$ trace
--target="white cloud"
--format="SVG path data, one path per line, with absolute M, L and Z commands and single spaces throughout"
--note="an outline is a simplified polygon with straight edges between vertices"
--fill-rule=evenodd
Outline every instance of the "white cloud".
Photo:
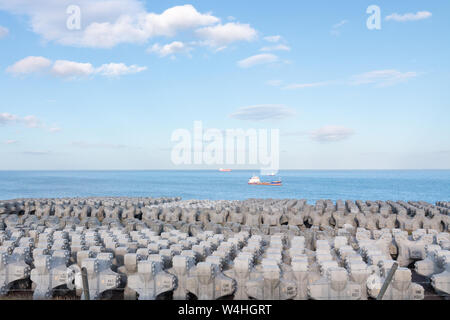
M 135 16 L 131 16 L 125 15 L 118 18 L 115 22 L 93 23 L 86 28 L 82 38 L 75 43 L 84 46 L 110 48 L 121 43 L 144 43 L 150 38 L 159 36 L 172 37 L 180 31 L 213 24 L 218 23 L 220 19 L 209 14 L 201 14 L 191 5 L 171 7 L 161 14 L 149 13 L 142 13 Z
M 17 62 L 13 65 L 7 68 L 7 71 L 16 75 L 43 72 L 47 72 L 52 75 L 64 78 L 71 79 L 82 77 L 85 77 L 97 74 L 108 77 L 115 77 L 123 75 L 132 74 L 144 71 L 148 68 L 135 65 L 128 66 L 123 63 L 114 63 L 104 64 L 97 68 L 96 68 L 90 63 L 86 63 L 64 60 L 58 60 L 53 63 L 53 66 L 51 60 L 41 57 L 27 57 Z
M 17 14 L 29 16 L 32 30 L 43 37 L 47 41 L 55 41 L 64 45 L 109 48 L 122 43 L 144 43 L 150 38 L 158 36 L 173 37 L 177 32 L 220 23 L 220 19 L 209 13 L 200 13 L 191 5 L 174 6 L 159 14 L 145 11 L 144 2 L 137 0 L 77 0 L 74 4 L 74 0 L 42 0 L 38 1 L 32 0 L 0 0 L 0 10 L 5 10 Z M 69 30 L 66 26 L 66 21 L 69 16 L 66 12 L 67 6 L 77 4 L 81 9 L 81 30 Z
M 255 121 L 274 120 L 278 120 L 286 118 L 295 115 L 295 110 L 281 105 L 256 105 L 254 106 L 241 107 L 237 111 L 230 115 L 230 118 L 241 120 Z
M 50 60 L 43 57 L 29 56 L 17 62 L 11 66 L 6 69 L 6 71 L 15 75 L 34 73 L 43 71 L 52 65 Z
M 284 87 L 284 89 L 301 89 L 317 87 L 321 87 L 331 85 L 351 85 L 356 86 L 363 85 L 372 84 L 376 87 L 386 87 L 395 85 L 409 80 L 418 76 L 418 72 L 403 72 L 393 69 L 388 69 L 386 70 L 377 70 L 368 72 L 361 74 L 351 76 L 347 79 L 339 80 L 317 82 L 311 83 L 307 83 L 291 84 Z
M 24 151 L 20 153 L 22 153 L 22 154 L 34 156 L 40 156 L 49 155 L 53 153 L 54 152 L 48 151 Z
M 293 84 L 286 86 L 285 89 L 299 89 L 308 88 L 325 86 L 329 84 L 331 82 L 317 82 L 313 83 L 309 83 Z
M 278 61 L 278 57 L 276 55 L 270 54 L 258 54 L 239 61 L 238 60 L 238 65 L 242 68 L 248 68 L 256 65 L 272 63 Z
M 387 22 L 388 21 L 392 20 L 393 21 L 399 22 L 416 21 L 426 19 L 431 17 L 433 13 L 426 11 L 421 11 L 416 13 L 412 13 L 400 14 L 394 13 L 386 17 Z
M 279 35 L 275 35 L 277 36 L 268 36 L 264 37 L 264 41 L 265 40 L 269 42 L 275 43 L 280 41 L 283 38 Z
M 157 43 L 147 49 L 147 52 L 151 53 L 155 53 L 159 55 L 161 57 L 165 57 L 169 55 L 174 55 L 178 53 L 187 53 L 193 49 L 191 48 L 184 43 L 179 41 L 175 41 L 173 42 L 165 45 L 161 45 Z
M 18 140 L 6 140 L 4 143 L 8 145 L 15 144 L 19 143 L 18 142 Z
M 332 26 L 334 27 L 331 28 L 335 29 L 339 28 L 348 23 L 348 20 L 343 20 L 338 23 Z
M 310 138 L 318 142 L 335 142 L 344 140 L 350 138 L 355 132 L 351 129 L 339 126 L 325 126 L 321 128 L 310 133 Z
M 148 68 L 146 67 L 142 67 L 135 65 L 128 66 L 123 63 L 111 63 L 107 64 L 104 64 L 95 70 L 95 73 L 98 73 L 104 76 L 111 77 L 117 77 L 122 75 L 133 74 L 141 72 L 146 70 Z
M 266 52 L 275 51 L 289 51 L 292 49 L 288 46 L 283 44 L 277 44 L 279 45 L 271 46 L 267 46 L 260 49 L 260 51 Z
M 9 29 L 5 28 L 7 27 L 0 26 L 0 39 L 7 36 L 9 33 Z
M 30 115 L 22 117 L 20 116 L 8 113 L 0 113 L 0 125 L 22 125 L 28 128 L 38 128 L 46 130 L 50 132 L 57 132 L 62 130 L 58 126 L 53 126 L 49 128 L 46 124 L 35 116 L 34 115 Z
M 336 36 L 340 35 L 340 28 L 349 22 L 347 21 L 349 20 L 343 20 L 338 23 L 332 26 L 331 32 L 330 32 L 331 34 Z
M 408 80 L 417 76 L 417 72 L 401 72 L 397 70 L 390 69 L 388 70 L 377 70 L 358 75 L 353 76 L 350 82 L 353 85 L 374 84 L 378 87 L 382 87 L 391 86 Z
M 37 128 L 42 127 L 42 123 L 41 122 L 36 116 L 32 115 L 28 116 L 25 116 L 22 120 L 25 125 L 26 126 L 30 128 Z
M 47 130 L 52 133 L 56 133 L 62 131 L 62 129 L 58 127 L 51 127 Z
M 241 41 L 245 41 L 249 42 L 254 40 L 257 38 L 257 34 L 256 30 L 252 28 L 249 24 L 244 24 L 231 22 L 229 23 L 216 25 L 214 26 L 206 27 L 196 30 L 196 34 L 201 38 L 204 39 L 204 44 L 209 45 L 215 47 L 221 47 L 226 46 L 234 42 Z
M 270 81 L 266 81 L 266 84 L 270 86 L 279 86 L 284 82 L 281 80 L 268 80 Z
M 127 146 L 126 145 L 118 144 L 100 143 L 96 143 L 79 141 L 74 141 L 76 142 L 72 142 L 71 145 L 76 147 L 83 148 L 88 148 L 86 149 L 92 148 L 96 149 L 100 148 L 109 149 L 120 149 L 127 148 Z
M 0 113 L 0 125 L 8 125 L 16 122 L 20 119 L 18 116 L 8 113 Z
M 70 78 L 82 76 L 88 76 L 94 73 L 95 70 L 91 63 L 83 63 L 71 61 L 63 60 L 56 60 L 51 70 L 52 74 L 62 77 Z

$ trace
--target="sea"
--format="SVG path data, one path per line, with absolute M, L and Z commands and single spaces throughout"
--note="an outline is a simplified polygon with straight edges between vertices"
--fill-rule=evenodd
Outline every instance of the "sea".
M 262 181 L 282 180 L 282 186 L 258 186 L 248 185 L 248 179 L 259 172 L 241 170 L 229 172 L 209 171 L 172 171 L 0 171 L 0 200 L 31 198 L 96 197 L 181 197 L 185 200 L 195 199 L 210 200 L 243 200 L 251 198 L 278 199 L 307 199 L 310 204 L 320 199 L 340 200 L 382 200 L 425 201 L 431 203 L 438 201 L 450 201 L 450 170 L 356 170 L 338 171 L 294 170 L 280 171 L 276 177 L 260 176 Z

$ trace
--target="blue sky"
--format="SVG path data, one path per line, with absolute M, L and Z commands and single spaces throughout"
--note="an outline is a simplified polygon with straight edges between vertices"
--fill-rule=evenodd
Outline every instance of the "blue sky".
M 192 129 L 194 121 L 199 120 L 208 128 L 280 128 L 280 169 L 450 169 L 450 58 L 450 3 L 446 1 L 282 1 L 210 1 L 64 0 L 58 1 L 0 0 L 0 170 L 167 169 L 215 169 L 210 166 L 175 167 L 171 162 L 171 133 L 178 128 Z M 369 30 L 366 26 L 368 5 L 378 5 L 381 10 L 381 30 Z M 69 30 L 66 25 L 68 5 L 78 5 L 81 13 L 80 30 Z M 247 112 L 245 119 L 238 115 Z

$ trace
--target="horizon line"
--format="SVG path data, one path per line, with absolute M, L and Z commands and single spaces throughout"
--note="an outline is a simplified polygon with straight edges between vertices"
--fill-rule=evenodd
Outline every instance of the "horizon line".
M 106 172 L 111 171 L 128 171 L 132 172 L 145 171 L 206 171 L 219 172 L 219 169 L 0 169 L 0 172 L 29 172 L 33 171 L 52 172 L 64 171 L 67 172 L 92 171 L 102 171 Z M 407 169 L 398 169 L 394 168 L 378 169 L 374 169 L 369 168 L 365 169 L 281 169 L 277 172 L 284 171 L 450 171 L 450 168 L 420 169 L 421 168 Z M 259 171 L 262 169 L 230 169 L 233 171 Z

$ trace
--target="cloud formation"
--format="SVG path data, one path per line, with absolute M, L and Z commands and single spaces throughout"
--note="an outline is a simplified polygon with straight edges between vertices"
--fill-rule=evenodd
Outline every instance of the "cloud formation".
M 7 113 L 0 113 L 0 125 L 6 125 L 14 123 L 19 119 L 16 115 L 14 115 Z
M 354 131 L 351 129 L 339 126 L 325 126 L 321 128 L 310 133 L 310 138 L 315 141 L 323 143 L 332 142 L 336 142 L 348 139 L 353 135 L 354 135 Z
M 285 118 L 290 117 L 295 115 L 295 110 L 282 105 L 256 105 L 254 106 L 248 106 L 239 108 L 239 109 L 228 117 L 240 120 L 254 121 L 275 120 L 280 120 Z
M 331 85 L 347 85 L 355 86 L 372 84 L 376 87 L 386 87 L 391 86 L 408 81 L 409 80 L 418 76 L 418 73 L 413 71 L 407 72 L 403 72 L 393 69 L 386 69 L 384 70 L 376 70 L 352 76 L 347 79 L 342 80 L 328 81 L 317 82 L 309 83 L 296 83 L 285 86 L 284 89 L 301 89 L 317 87 L 321 87 Z
M 133 74 L 141 72 L 147 70 L 147 67 L 138 66 L 136 65 L 132 65 L 128 66 L 123 63 L 111 63 L 107 64 L 104 64 L 95 70 L 95 73 L 108 77 L 118 77 L 124 75 Z
M 278 57 L 276 55 L 270 54 L 258 54 L 239 61 L 238 60 L 238 65 L 242 68 L 248 68 L 256 65 L 272 63 L 278 61 Z
M 40 35 L 46 41 L 53 41 L 63 45 L 98 48 L 111 48 L 120 44 L 142 44 L 155 37 L 173 37 L 184 31 L 192 31 L 210 45 L 215 46 L 223 46 L 236 41 L 253 39 L 256 34 L 255 30 L 248 25 L 235 22 L 220 25 L 221 19 L 208 12 L 202 13 L 190 4 L 174 6 L 160 13 L 149 12 L 145 9 L 144 2 L 139 0 L 77 0 L 74 4 L 74 0 L 39 0 L 20 0 L 16 1 L 0 0 L 0 10 L 4 10 L 14 14 L 25 15 L 29 17 L 32 31 Z M 82 18 L 82 24 L 80 30 L 70 30 L 67 26 L 67 20 L 72 16 L 66 11 L 69 6 L 75 4 L 79 6 Z
M 340 30 L 344 25 L 348 23 L 348 20 L 343 20 L 338 23 L 332 26 L 332 28 L 330 32 L 332 35 L 336 36 L 340 35 L 341 31 Z
M 66 78 L 70 79 L 90 76 L 97 74 L 107 77 L 117 77 L 130 74 L 138 73 L 146 70 L 148 68 L 135 65 L 128 66 L 123 63 L 114 63 L 104 64 L 97 68 L 96 68 L 90 63 L 86 63 L 64 60 L 57 60 L 52 65 L 52 61 L 43 57 L 36 57 L 30 56 L 19 61 L 6 69 L 6 71 L 14 75 L 24 75 L 34 73 L 48 73 L 58 77 Z
M 91 63 L 81 63 L 72 61 L 62 60 L 56 60 L 50 72 L 56 76 L 69 78 L 73 77 L 88 76 L 94 73 L 95 70 Z
M 175 55 L 179 53 L 188 53 L 193 49 L 184 43 L 179 41 L 175 41 L 173 42 L 165 45 L 161 45 L 158 43 L 155 44 L 149 48 L 147 50 L 148 53 L 155 53 L 159 55 L 161 57 L 171 56 Z
M 266 52 L 275 51 L 289 51 L 292 49 L 288 46 L 283 44 L 277 44 L 279 45 L 270 46 L 266 46 L 261 48 L 260 51 Z
M 231 22 L 224 24 L 220 24 L 213 26 L 201 28 L 196 30 L 196 34 L 203 40 L 203 44 L 215 47 L 223 47 L 228 45 L 234 42 L 241 41 L 245 41 L 249 42 L 254 40 L 257 38 L 257 34 L 256 30 L 252 28 L 249 24 L 244 24 Z
M 18 142 L 18 140 L 7 140 L 3 143 L 8 145 L 17 144 Z
M 330 82 L 316 82 L 314 83 L 308 83 L 292 84 L 285 87 L 283 88 L 288 89 L 299 89 L 308 88 L 325 86 L 330 84 Z
M 282 38 L 280 35 L 277 35 L 273 36 L 268 36 L 264 37 L 264 40 L 269 41 L 267 42 L 275 43 L 279 42 Z
M 81 141 L 75 141 L 71 143 L 71 145 L 76 147 L 83 148 L 92 149 L 90 148 L 96 149 L 100 149 L 98 148 L 105 149 L 120 149 L 127 148 L 128 146 L 120 144 L 99 143 L 86 142 L 82 141 Z
M 5 28 L 7 27 L 0 26 L 0 39 L 7 36 L 9 33 L 9 29 Z
M 432 13 L 427 11 L 420 11 L 416 13 L 412 13 L 400 14 L 394 13 L 384 18 L 388 21 L 405 22 L 422 20 L 430 18 L 432 15 Z
M 34 56 L 30 56 L 18 61 L 11 66 L 6 69 L 7 72 L 17 75 L 22 74 L 26 74 L 42 72 L 51 66 L 52 62 L 48 59 L 43 57 Z
M 43 126 L 42 122 L 35 116 L 33 115 L 29 115 L 31 116 L 26 116 L 22 119 L 20 120 L 29 128 L 39 128 Z
M 394 85 L 408 80 L 417 76 L 417 72 L 403 72 L 393 69 L 388 69 L 386 70 L 377 70 L 353 76 L 350 82 L 353 86 L 354 85 L 375 84 L 375 86 L 380 87 L 385 87 Z
M 25 151 L 21 152 L 22 154 L 32 156 L 41 156 L 53 154 L 53 152 L 49 151 Z
M 34 115 L 30 115 L 22 117 L 9 113 L 0 113 L 0 126 L 13 125 L 22 125 L 28 128 L 38 128 L 46 130 L 50 132 L 57 132 L 62 130 L 58 127 L 54 126 L 49 128 L 46 124 L 35 116 Z
M 267 83 L 266 84 L 270 86 L 279 86 L 284 82 L 281 80 L 269 80 L 265 82 Z
M 58 127 L 51 127 L 47 130 L 50 130 L 48 131 L 54 133 L 62 131 L 62 129 Z

